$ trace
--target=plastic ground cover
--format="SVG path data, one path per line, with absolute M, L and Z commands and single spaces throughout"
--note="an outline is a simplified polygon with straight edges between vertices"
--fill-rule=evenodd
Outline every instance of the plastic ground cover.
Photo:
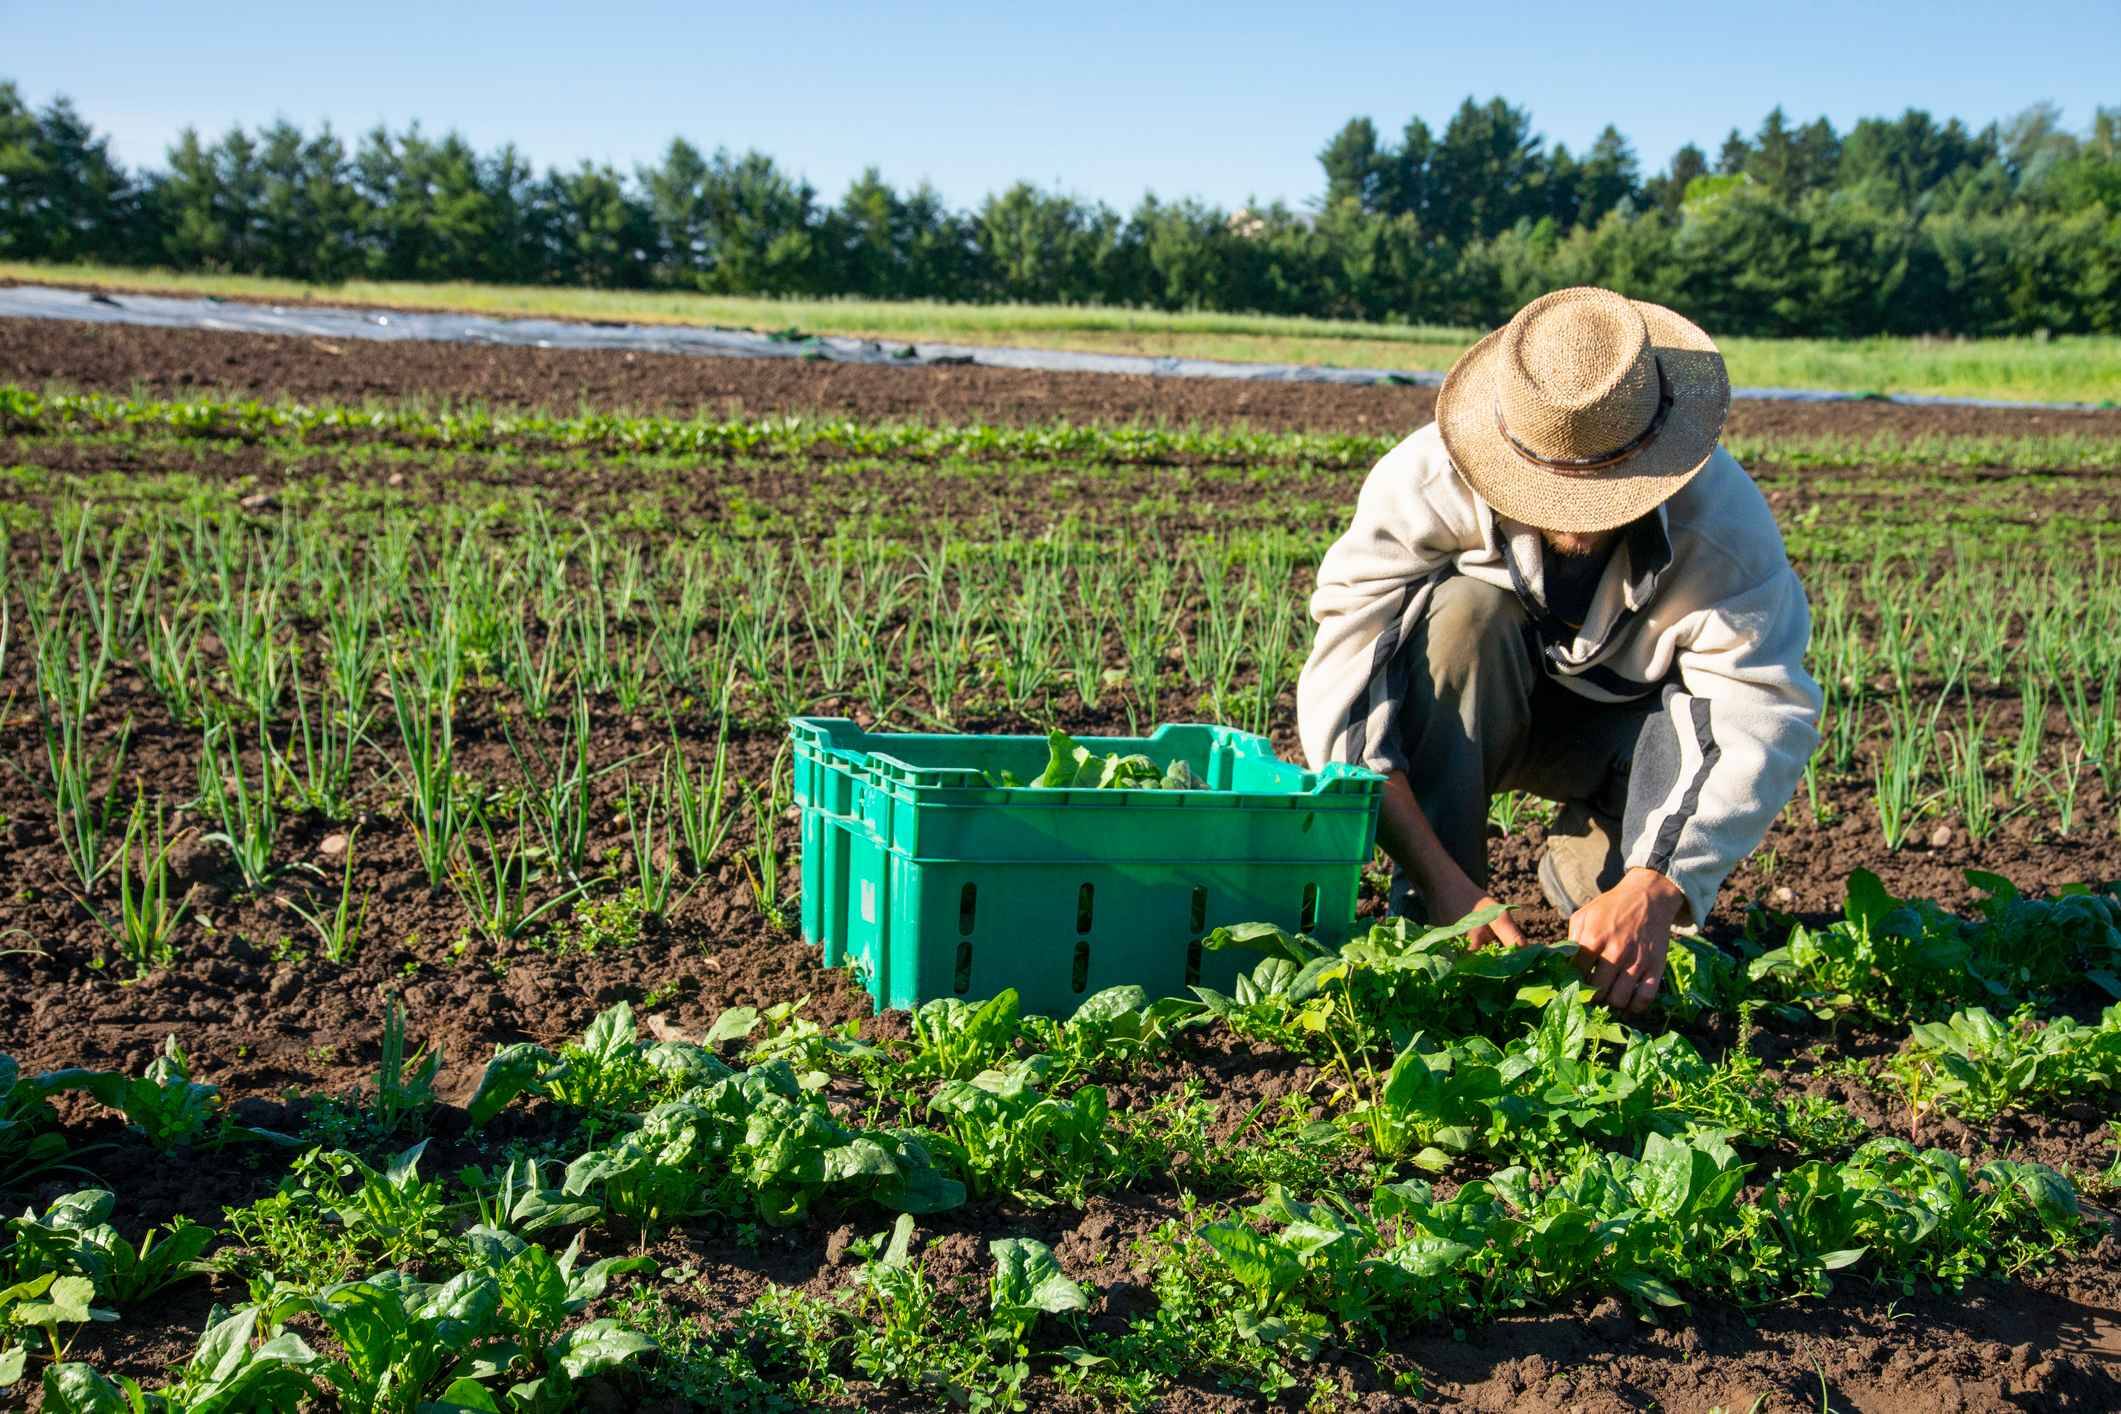
M 401 311 L 307 304 L 291 305 L 138 294 L 106 295 L 46 286 L 0 286 L 0 318 L 40 318 L 325 338 L 491 344 L 583 350 L 598 349 L 721 357 L 774 358 L 914 367 L 965 364 L 1027 370 L 1284 382 L 1441 385 L 1439 372 L 1244 362 L 922 342 L 898 344 L 836 336 L 789 336 L 706 326 L 494 317 L 463 313 Z M 2088 403 L 2052 403 L 1907 394 L 1882 399 L 1905 405 L 2069 410 L 2096 406 Z M 1736 388 L 1734 397 L 1814 402 L 1877 401 L 1880 395 L 1798 389 Z

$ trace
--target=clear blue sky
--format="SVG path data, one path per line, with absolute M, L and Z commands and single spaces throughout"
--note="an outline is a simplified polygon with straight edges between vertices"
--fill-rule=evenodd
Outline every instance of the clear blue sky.
M 2080 132 L 2098 103 L 2121 104 L 2121 0 L 1848 0 L 1742 5 L 1709 0 L 1436 5 L 1325 3 L 1158 5 L 1092 0 L 1047 4 L 697 4 L 628 0 L 574 6 L 390 0 L 347 5 L 0 0 L 0 70 L 36 105 L 69 94 L 130 165 L 156 164 L 183 125 L 210 133 L 284 116 L 308 128 L 326 119 L 349 138 L 382 121 L 461 131 L 483 149 L 513 138 L 541 165 L 591 159 L 631 168 L 681 133 L 702 147 L 761 148 L 834 198 L 870 162 L 901 186 L 927 177 L 957 206 L 1023 178 L 1130 206 L 1145 189 L 1234 205 L 1254 196 L 1304 202 L 1323 186 L 1314 154 L 1347 117 L 1367 113 L 1389 137 L 1416 113 L 1438 128 L 1464 96 L 1501 94 L 1530 110 L 1539 131 L 1580 151 L 1607 120 L 1619 126 L 1652 172 L 1688 139 L 1713 147 L 1733 124 L 1750 131 L 1777 101 L 1800 121 L 1824 113 L 1843 129 L 1855 118 L 1917 106 L 1980 124 L 2050 98 Z

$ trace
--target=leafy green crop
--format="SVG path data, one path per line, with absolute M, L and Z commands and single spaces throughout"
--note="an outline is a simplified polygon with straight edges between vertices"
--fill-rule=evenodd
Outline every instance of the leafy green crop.
M 0 1264 L 17 1281 L 42 1273 L 85 1276 L 92 1282 L 96 1297 L 120 1306 L 136 1302 L 191 1274 L 214 1233 L 180 1215 L 166 1230 L 149 1228 L 136 1245 L 121 1236 L 108 1220 L 115 1204 L 114 1194 L 103 1190 L 84 1190 L 53 1200 L 41 1217 L 29 1212 L 6 1223 L 11 1245 L 0 1251 Z
M 163 1050 L 138 1079 L 114 1073 L 70 1068 L 37 1076 L 31 1083 L 45 1092 L 83 1089 L 106 1107 L 119 1111 L 158 1151 L 199 1143 L 218 1119 L 219 1126 L 211 1142 L 218 1144 L 239 1136 L 292 1147 L 298 1141 L 275 1132 L 228 1122 L 222 1112 L 218 1087 L 191 1080 L 188 1060 L 173 1034 L 167 1038 Z
M 2042 1005 L 2082 977 L 2121 997 L 2121 900 L 2083 890 L 2067 891 L 2051 900 L 2025 899 L 2000 876 L 1969 870 L 1967 880 L 1986 893 L 1978 920 L 1959 919 L 1928 900 L 1896 900 L 1873 873 L 1859 869 L 1850 874 L 1844 918 L 1819 931 L 1796 927 L 1788 944 L 1752 960 L 1750 977 L 1822 1020 L 1852 1009 L 1886 1021 L 1931 1019 L 1954 1007 L 2026 1001 Z
M 61 1414 L 157 1409 L 166 1414 L 204 1414 L 256 1409 L 292 1411 L 327 1393 L 342 1407 L 402 1414 L 429 1408 L 543 1414 L 574 1408 L 580 1381 L 630 1363 L 654 1348 L 652 1341 L 608 1318 L 562 1327 L 604 1291 L 611 1274 L 649 1267 L 645 1258 L 604 1259 L 578 1271 L 579 1243 L 557 1259 L 509 1234 L 475 1230 L 466 1269 L 440 1283 L 424 1283 L 394 1270 L 310 1294 L 290 1289 L 226 1315 L 217 1308 L 194 1356 L 171 1385 L 149 1396 L 130 1380 L 110 1381 L 85 1365 L 57 1364 L 45 1374 L 45 1407 Z M 320 1353 L 283 1323 L 297 1314 L 314 1318 L 333 1337 L 333 1354 Z M 491 1384 L 515 1379 L 496 1394 Z
M 860 1022 L 852 1018 L 830 1032 L 799 1013 L 810 998 L 806 996 L 795 1001 L 776 1003 L 763 1011 L 751 1006 L 733 1007 L 719 1016 L 702 1041 L 709 1048 L 723 1041 L 743 1039 L 749 1042 L 744 1058 L 750 1064 L 781 1059 L 795 1070 L 804 1089 L 822 1089 L 834 1075 L 847 1073 L 877 1059 L 876 1049 L 857 1040 Z
M 282 1331 L 259 1343 L 253 1343 L 265 1312 L 252 1305 L 227 1314 L 217 1305 L 190 1359 L 171 1383 L 150 1396 L 128 1376 L 110 1380 L 84 1363 L 59 1363 L 46 1371 L 43 1382 L 44 1408 L 54 1414 L 215 1414 L 244 1410 L 295 1411 L 314 1390 L 307 1371 L 316 1358 L 299 1336 Z
M 1832 1272 L 1868 1269 L 1881 1278 L 1919 1274 L 1954 1285 L 1983 1272 L 2007 1273 L 2080 1237 L 2075 1194 L 2066 1180 L 2042 1165 L 1993 1162 L 1970 1174 L 1957 1156 L 1888 1139 L 1872 1140 L 1842 1164 L 1814 1161 L 1770 1179 L 1759 1202 L 1739 1201 L 1747 1170 L 1726 1144 L 1650 1137 L 1639 1159 L 1581 1149 L 1556 1183 L 1541 1187 L 1524 1168 L 1506 1168 L 1439 1201 L 1426 1183 L 1404 1182 L 1378 1188 L 1365 1208 L 1340 1198 L 1298 1204 L 1276 1187 L 1255 1207 L 1200 1226 L 1190 1261 L 1206 1255 L 1247 1297 L 1246 1329 L 1261 1342 L 1308 1351 L 1333 1327 L 1376 1334 L 1390 1321 L 1466 1313 L 1491 1314 L 1583 1293 L 1619 1291 L 1643 1308 L 1684 1305 L 1686 1290 L 1733 1291 L 1752 1301 L 1828 1289 Z
M 591 1118 L 608 1122 L 689 1087 L 708 1084 L 731 1075 L 730 1068 L 704 1048 L 681 1042 L 644 1042 L 639 1038 L 630 1006 L 622 1000 L 595 1018 L 579 1040 L 557 1054 L 527 1041 L 499 1048 L 488 1064 L 466 1108 L 474 1126 L 484 1126 L 519 1096 L 532 1093 L 591 1113 Z
M 858 1130 L 839 1123 L 821 1097 L 803 1089 L 791 1068 L 776 1060 L 719 1081 L 649 1110 L 632 1131 L 609 1145 L 590 1150 L 567 1164 L 562 1192 L 569 1198 L 595 1198 L 609 1212 L 643 1227 L 707 1212 L 752 1213 L 772 1224 L 799 1221 L 815 1201 L 827 1193 L 907 1212 L 933 1212 L 963 1202 L 964 1188 L 937 1170 L 919 1136 L 896 1130 Z
M 1513 949 L 1467 947 L 1465 936 L 1493 916 L 1478 913 L 1454 924 L 1424 929 L 1404 918 L 1387 919 L 1335 950 L 1267 923 L 1213 929 L 1202 941 L 1207 951 L 1241 948 L 1268 954 L 1227 996 L 1205 986 L 1192 989 L 1212 1015 L 1238 1028 L 1301 1046 L 1307 1037 L 1337 1040 L 1344 1051 L 1388 1043 L 1401 1044 L 1416 1030 L 1439 1027 L 1453 1031 L 1500 1025 L 1525 987 L 1543 982 L 1559 986 L 1575 975 L 1566 962 L 1567 950 L 1536 945 Z
M 1108 988 L 1086 997 L 1065 1022 L 1037 1015 L 1022 1018 L 1019 1027 L 1030 1044 L 1052 1057 L 1055 1084 L 1085 1076 L 1103 1066 L 1128 1072 L 1159 1057 L 1179 1030 L 1207 1019 L 1201 1007 L 1176 998 L 1162 998 L 1151 1004 L 1143 987 L 1130 984 Z
M 945 1397 L 951 1404 L 976 1409 L 1024 1408 L 1020 1393 L 1037 1352 L 1032 1336 L 1042 1317 L 1072 1318 L 1092 1305 L 1095 1293 L 1066 1275 L 1048 1246 L 1032 1238 L 999 1238 L 988 1245 L 995 1265 L 984 1314 L 942 1300 L 912 1246 L 913 1218 L 905 1214 L 889 1235 L 879 1234 L 857 1245 L 866 1256 L 840 1312 L 851 1328 L 847 1343 L 854 1367 L 878 1383 L 919 1388 Z M 1068 1346 L 1055 1353 L 1073 1361 L 1087 1357 L 1079 1346 Z
M 67 1341 L 60 1328 L 117 1320 L 117 1312 L 94 1306 L 95 1289 L 88 1277 L 45 1272 L 0 1289 L 0 1390 L 20 1382 L 31 1354 L 39 1353 L 56 1364 L 65 1360 Z
M 1890 1069 L 1919 1121 L 1922 1112 L 1935 1103 L 1977 1123 L 2009 1110 L 2051 1099 L 2103 1098 L 2121 1087 L 2121 1004 L 2108 1008 L 2097 1027 L 2086 1027 L 2065 1016 L 2041 1026 L 2024 1012 L 2005 1024 L 1980 1007 L 1954 1013 L 1947 1021 L 1918 1024 Z
M 1794 1136 L 1807 1148 L 1846 1141 L 1862 1130 L 1851 1117 L 1822 1101 L 1783 1101 L 1769 1094 L 1756 1064 L 1741 1053 L 1713 1066 L 1679 1033 L 1648 1034 L 1625 1027 L 1588 1002 L 1586 990 L 1574 980 L 1546 998 L 1532 1027 L 1502 1047 L 1482 1036 L 1438 1041 L 1417 1033 L 1355 1107 L 1353 1115 L 1381 1157 L 1409 1156 L 1421 1167 L 1439 1171 L 1458 1155 L 1480 1150 L 1543 1165 L 1589 1141 L 1632 1149 L 1651 1137 L 1705 1136 L 1763 1144 Z
M 447 1246 L 449 1230 L 442 1182 L 420 1178 L 419 1165 L 428 1141 L 422 1140 L 394 1157 L 379 1170 L 358 1156 L 344 1151 L 310 1150 L 296 1160 L 274 1194 L 226 1214 L 230 1232 L 254 1252 L 238 1264 L 251 1269 L 262 1267 L 279 1278 L 310 1284 L 341 1279 L 367 1262 L 413 1263 L 429 1260 Z
M 1118 1152 L 1107 1131 L 1108 1099 L 1102 1086 L 1082 1085 L 1067 1099 L 1041 1093 L 1039 1087 L 1052 1062 L 1041 1053 L 964 1080 L 948 1080 L 929 1102 L 929 1113 L 940 1118 L 944 1129 L 941 1151 L 950 1164 L 964 1174 L 973 1195 L 983 1197 L 1006 1192 L 1031 1201 L 1046 1201 L 1057 1196 L 1074 1202 L 1102 1183 L 1124 1181 L 1117 1162 Z
M 956 997 L 942 997 L 924 1003 L 910 1015 L 910 1040 L 904 1068 L 909 1075 L 928 1075 L 948 1079 L 967 1079 L 1010 1058 L 1021 1026 L 1019 993 L 1008 987 L 983 1003 L 968 1003 Z
M 70 1151 L 65 1137 L 57 1131 L 57 1118 L 46 1097 L 50 1086 L 21 1078 L 17 1061 L 0 1052 L 0 1189 L 11 1189 L 44 1172 L 63 1167 Z
M 591 1222 L 599 1218 L 601 1210 L 594 1204 L 569 1201 L 559 1187 L 546 1185 L 543 1175 L 546 1164 L 527 1156 L 497 1167 L 491 1174 L 474 1166 L 459 1172 L 458 1182 L 471 1191 L 482 1227 L 528 1234 Z
M 1971 1172 L 1956 1155 L 1883 1137 L 1869 1141 L 1842 1165 L 1813 1161 L 1778 1176 L 1769 1186 L 1762 1205 L 1772 1214 L 1786 1272 L 1793 1283 L 1824 1291 L 1824 1274 L 1872 1255 L 1885 1270 L 1920 1272 L 1956 1286 L 1972 1276 L 1991 1271 L 2004 1275 L 2076 1238 L 2078 1223 L 2077 1195 L 2068 1181 L 2046 1165 L 1997 1160 Z
M 1049 789 L 1206 789 L 1207 785 L 1182 757 L 1159 769 L 1147 755 L 1111 753 L 1097 755 L 1060 729 L 1048 733 L 1049 761 L 1043 773 L 1026 784 L 1004 770 L 994 779 L 1002 787 L 1028 786 Z

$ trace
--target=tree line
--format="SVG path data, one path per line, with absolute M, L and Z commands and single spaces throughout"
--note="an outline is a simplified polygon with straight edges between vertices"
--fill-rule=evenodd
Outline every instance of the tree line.
M 1785 335 L 2070 333 L 2121 331 L 2121 108 L 2102 108 L 2079 134 L 2048 104 L 1978 130 L 1916 110 L 1837 131 L 1825 117 L 1797 126 L 1777 107 L 1751 135 L 1733 129 L 1713 156 L 1691 143 L 1648 178 L 1628 141 L 1609 125 L 1582 155 L 1540 137 L 1527 111 L 1500 99 L 1466 100 L 1438 133 L 1417 117 L 1390 140 L 1368 118 L 1353 119 L 1322 147 L 1323 195 L 1305 209 L 1274 203 L 1237 209 L 1146 196 L 1131 212 L 1023 182 L 956 211 L 930 186 L 896 189 L 872 167 L 833 203 L 762 153 L 707 152 L 676 138 L 657 163 L 628 173 L 597 163 L 540 171 L 511 144 L 481 153 L 460 137 L 377 127 L 350 145 L 328 127 L 309 133 L 285 121 L 208 140 L 187 128 L 157 169 L 128 170 L 64 96 L 33 112 L 12 82 L 0 82 L 0 256 L 271 275 L 325 283 L 356 278 L 701 290 L 714 293 L 1084 303 L 1492 326 L 1538 292 L 1589 282 L 1677 306 L 1720 332 Z

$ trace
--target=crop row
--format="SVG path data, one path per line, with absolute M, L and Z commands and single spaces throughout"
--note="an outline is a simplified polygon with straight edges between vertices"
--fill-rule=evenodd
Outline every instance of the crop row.
M 0 383 L 0 434 L 94 433 L 119 429 L 203 439 L 289 439 L 313 446 L 379 438 L 424 449 L 481 450 L 515 446 L 593 449 L 612 453 L 666 455 L 967 457 L 1065 459 L 1096 462 L 1210 462 L 1367 467 L 1404 434 L 1327 433 L 1152 423 L 937 424 L 810 415 L 710 418 L 586 411 L 570 416 L 537 411 L 283 403 L 46 392 Z M 1727 445 L 1743 463 L 1802 469 L 1861 467 L 2102 471 L 2121 469 L 2121 438 L 2077 432 L 2015 435 L 1734 436 Z
M 647 1270 L 644 1258 L 579 1262 L 587 1231 L 637 1239 L 687 1224 L 803 1224 L 816 1212 L 901 1214 L 836 1298 L 771 1295 L 737 1321 L 811 1328 L 830 1358 L 882 1382 L 918 1378 L 902 1361 L 917 1346 L 984 1397 L 1014 1397 L 1036 1359 L 1097 1394 L 1124 1399 L 1154 1388 L 1178 1319 L 1197 1318 L 1200 1357 L 1222 1377 L 1272 1394 L 1327 1343 L 1366 1345 L 1408 1328 L 1613 1292 L 1648 1313 L 1705 1298 L 1755 1304 L 1826 1291 L 1835 1279 L 1954 1288 L 1980 1273 L 2008 1277 L 2085 1241 L 2074 1185 L 2045 1165 L 1998 1159 L 1976 1164 L 1865 1131 L 1833 1104 L 1781 1094 L 1744 1047 L 1711 1062 L 1676 1033 L 1643 1034 L 1587 1002 L 1560 949 L 1473 952 L 1462 941 L 1474 920 L 1423 932 L 1395 920 L 1334 951 L 1264 926 L 1221 931 L 1211 943 L 1266 953 L 1233 995 L 1150 1003 L 1137 987 L 1097 994 L 1064 1023 L 1018 1014 L 1014 996 L 927 1004 L 895 1043 L 815 1025 L 794 1005 L 726 1012 L 698 1041 L 644 1038 L 622 1002 L 566 1047 L 507 1046 L 492 1058 L 466 1113 L 482 1129 L 529 1102 L 561 1117 L 568 1158 L 515 1157 L 444 1180 L 421 1173 L 427 1131 L 439 1056 L 408 1053 L 395 1007 L 373 1092 L 358 1104 L 322 1101 L 301 1136 L 238 1126 L 172 1046 L 141 1078 L 77 1070 L 25 1078 L 0 1059 L 0 1183 L 76 1164 L 48 1097 L 79 1089 L 125 1117 L 148 1144 L 204 1162 L 232 1147 L 263 1145 L 296 1153 L 275 1193 L 229 1212 L 219 1231 L 182 1221 L 129 1242 L 110 1226 L 111 1195 L 86 1189 L 10 1221 L 0 1256 L 0 1318 L 18 1332 L 0 1374 L 16 1378 L 37 1358 L 51 1409 L 125 1408 L 126 1388 L 64 1358 L 75 1331 L 201 1272 L 247 1283 L 250 1300 L 210 1320 L 197 1355 L 156 1394 L 171 1411 L 278 1406 L 325 1388 L 362 1407 L 564 1408 L 578 1381 L 634 1363 L 656 1343 L 621 1319 L 576 1320 L 616 1275 Z M 1868 881 L 1830 932 L 1868 949 L 1868 970 L 1845 964 L 1843 1004 L 1935 1015 L 1973 992 L 2041 1004 L 2043 986 L 2121 966 L 2121 904 L 2088 894 L 2033 901 L 2006 891 L 1976 920 L 1886 896 Z M 1100 1293 L 1064 1274 L 1040 1242 L 1001 1239 L 984 1311 L 942 1300 L 910 1245 L 917 1219 L 987 1199 L 1080 1204 L 1092 1193 L 1167 1183 L 1189 1173 L 1185 1212 L 1146 1242 L 1158 1306 L 1114 1329 L 1078 1323 Z M 1997 1026 L 1975 1011 L 1915 1029 L 1898 1065 L 1963 1081 L 1910 1096 L 1970 1114 L 2066 1092 L 2100 1103 L 2116 1094 L 2121 1008 L 2096 1025 Z M 1114 1110 L 1106 1085 L 1166 1066 L 1201 1026 L 1225 1026 L 1317 1058 L 1326 1123 L 1272 1126 L 1218 1162 L 1209 1158 L 1183 1098 Z M 1677 978 L 1681 1005 L 1737 1012 L 1786 996 L 1816 1006 L 1812 965 L 1765 954 L 1747 971 L 1700 949 Z M 1447 1197 L 1410 1172 L 1461 1173 L 1480 1166 Z M 2029 953 L 2028 972 L 1998 979 L 1994 962 Z M 1257 1201 L 1199 1208 L 1198 1199 L 1250 1190 Z M 333 1337 L 323 1353 L 300 1330 Z
M 943 726 L 1116 710 L 1136 730 L 1176 708 L 1264 733 L 1284 729 L 1309 626 L 1299 607 L 1303 564 L 1287 543 L 1197 544 L 1170 558 L 1112 556 L 1095 538 L 905 549 L 861 541 L 810 556 L 751 541 L 703 539 L 662 550 L 541 522 L 509 540 L 424 535 L 411 520 L 357 547 L 311 521 L 267 525 L 200 515 L 108 518 L 89 510 L 61 518 L 56 537 L 7 547 L 12 595 L 0 602 L 0 673 L 26 662 L 38 786 L 79 897 L 139 966 L 163 959 L 180 920 L 164 866 L 172 808 L 204 824 L 253 891 L 279 878 L 278 839 L 294 814 L 340 823 L 381 810 L 410 834 L 430 887 L 451 887 L 483 932 L 512 939 L 592 888 L 593 834 L 619 824 L 632 885 L 659 917 L 747 826 L 772 819 L 784 791 L 773 772 L 744 781 L 728 765 L 731 739 L 832 702 L 856 702 L 885 725 Z M 2121 650 L 2087 625 L 2121 609 L 2121 575 L 2100 558 L 2069 573 L 1997 575 L 1962 567 L 1913 587 L 1881 564 L 1821 583 L 1813 663 L 1828 697 L 1822 746 L 1807 775 L 1809 808 L 1830 819 L 1832 782 L 1867 775 L 1884 842 L 1897 847 L 1928 814 L 1956 819 L 1978 843 L 2013 815 L 2032 811 L 2063 835 L 2111 824 L 2083 812 L 2091 782 L 2121 798 Z M 120 679 L 144 685 L 170 725 L 194 737 L 196 770 L 181 796 L 128 786 L 138 706 L 114 722 L 104 708 Z M 594 723 L 609 711 L 663 721 L 661 749 L 600 760 Z M 301 906 L 328 955 L 341 956 L 359 917 L 345 892 Z M 457 740 L 466 712 L 498 712 L 507 757 L 474 765 Z M 761 904 L 778 907 L 782 865 L 769 828 L 749 831 Z M 2016 724 L 1997 727 L 1998 692 L 2015 685 Z

